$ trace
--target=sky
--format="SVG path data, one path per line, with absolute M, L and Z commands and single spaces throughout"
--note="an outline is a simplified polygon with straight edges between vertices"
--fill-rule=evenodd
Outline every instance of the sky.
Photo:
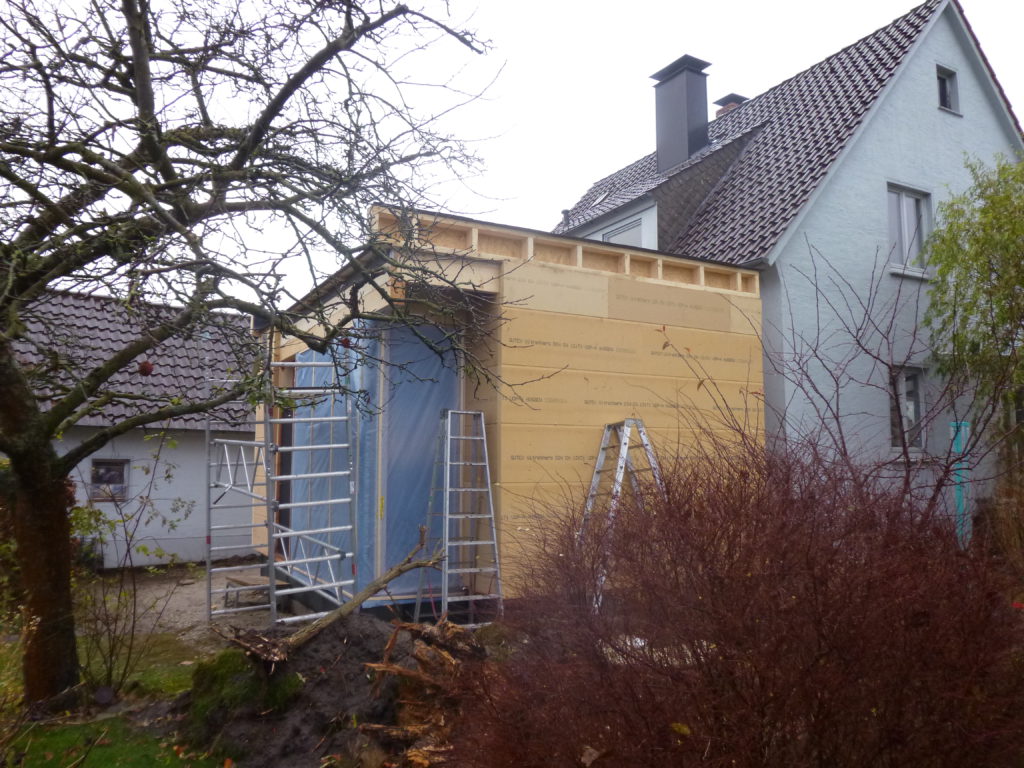
M 737 0 L 700 3 L 688 0 L 478 0 L 479 4 L 452 0 L 453 15 L 468 21 L 494 48 L 472 66 L 481 83 L 501 70 L 485 98 L 462 109 L 453 129 L 471 141 L 484 163 L 483 173 L 452 188 L 445 204 L 450 211 L 504 224 L 548 230 L 558 222 L 561 210 L 570 207 L 594 181 L 654 150 L 654 99 L 652 73 L 686 53 L 707 61 L 709 101 L 734 92 L 751 98 L 903 15 L 915 5 L 914 0 Z M 1024 0 L 960 0 L 964 11 L 1018 116 L 1024 115 L 1024 58 L 1021 54 Z

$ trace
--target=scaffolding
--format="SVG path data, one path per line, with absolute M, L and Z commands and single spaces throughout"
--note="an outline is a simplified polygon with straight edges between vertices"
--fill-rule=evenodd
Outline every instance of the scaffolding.
M 212 422 L 207 424 L 207 613 L 209 618 L 254 611 L 268 611 L 271 624 L 313 619 L 340 605 L 351 594 L 355 579 L 355 526 L 353 510 L 354 484 L 352 461 L 351 399 L 334 361 L 310 360 L 271 363 L 271 381 L 287 383 L 270 387 L 260 422 L 253 424 L 254 440 L 214 437 Z M 294 597 L 321 610 L 297 616 L 279 616 L 279 602 Z M 319 493 L 326 486 L 330 493 Z

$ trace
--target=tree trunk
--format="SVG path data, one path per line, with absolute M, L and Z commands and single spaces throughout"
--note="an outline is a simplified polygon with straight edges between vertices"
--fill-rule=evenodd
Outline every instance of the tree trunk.
M 12 519 L 17 555 L 25 596 L 23 609 L 24 631 L 23 668 L 25 699 L 27 703 L 42 702 L 77 684 L 79 675 L 71 586 L 71 534 L 69 507 L 74 502 L 67 478 L 54 475 L 52 453 L 50 461 L 32 462 L 11 461 L 15 479 L 15 501 Z

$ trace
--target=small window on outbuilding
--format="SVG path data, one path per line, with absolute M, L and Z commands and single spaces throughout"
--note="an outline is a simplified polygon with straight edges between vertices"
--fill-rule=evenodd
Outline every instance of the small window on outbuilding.
M 93 459 L 91 463 L 89 490 L 89 499 L 93 501 L 123 501 L 127 499 L 128 491 L 128 460 L 116 459 Z
M 959 105 L 956 72 L 945 67 L 937 66 L 937 76 L 939 107 L 959 114 Z

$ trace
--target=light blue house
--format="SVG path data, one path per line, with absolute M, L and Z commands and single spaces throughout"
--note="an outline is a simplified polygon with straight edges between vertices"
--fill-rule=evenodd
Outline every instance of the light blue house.
M 969 186 L 968 157 L 990 164 L 1000 155 L 1012 157 L 1024 150 L 1019 124 L 956 0 L 929 0 L 888 25 L 756 97 L 725 96 L 715 119 L 707 120 L 706 62 L 685 55 L 656 74 L 657 151 L 596 183 L 564 216 L 556 231 L 601 240 L 626 243 L 760 269 L 764 312 L 765 392 L 769 433 L 784 438 L 814 436 L 819 443 L 861 459 L 905 467 L 939 455 L 955 465 L 952 423 L 963 418 L 939 401 L 937 376 L 929 376 L 928 338 L 919 324 L 927 302 L 928 270 L 916 257 L 943 200 Z

